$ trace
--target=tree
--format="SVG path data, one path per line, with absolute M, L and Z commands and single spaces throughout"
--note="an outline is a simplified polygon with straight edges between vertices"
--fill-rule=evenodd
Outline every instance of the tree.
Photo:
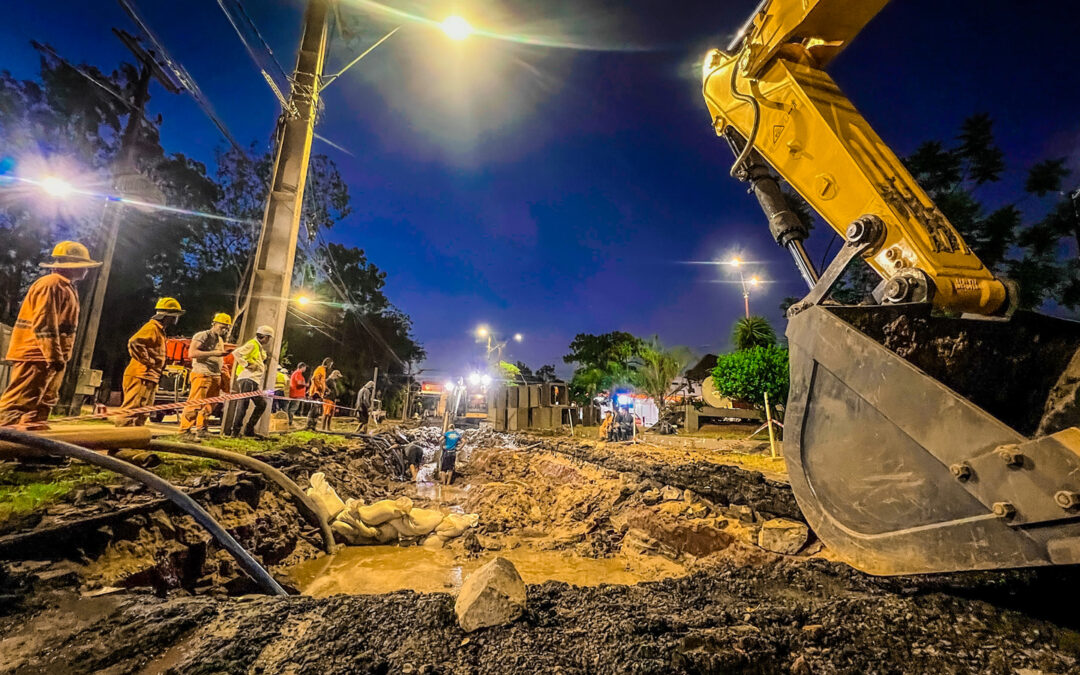
M 786 403 L 789 386 L 789 371 L 788 350 L 784 347 L 774 344 L 766 346 L 756 346 L 720 356 L 712 373 L 714 384 L 721 395 L 748 402 L 759 408 L 764 408 L 764 397 L 767 392 L 771 404 L 776 405 Z
M 541 366 L 536 372 L 535 375 L 542 382 L 549 382 L 556 381 L 559 379 L 555 369 L 555 366 L 551 364 Z
M 537 379 L 531 369 L 522 361 L 518 360 L 513 364 L 518 370 L 518 374 L 520 375 L 520 379 L 526 383 L 531 383 Z
M 657 406 L 660 418 L 663 419 L 668 398 L 680 387 L 672 382 L 686 369 L 691 357 L 690 350 L 684 347 L 664 348 L 656 335 L 650 341 L 640 346 L 637 355 L 634 359 L 632 381 L 637 388 L 652 397 Z
M 776 343 L 776 332 L 765 317 L 757 316 L 739 318 L 735 323 L 732 332 L 732 343 L 740 350 L 756 346 L 768 346 Z
M 600 335 L 578 334 L 569 346 L 571 353 L 563 357 L 564 363 L 577 364 L 569 386 L 572 397 L 578 402 L 586 402 L 601 391 L 608 390 L 617 386 L 629 384 L 631 380 L 632 362 L 644 344 L 642 340 L 626 332 L 616 331 Z

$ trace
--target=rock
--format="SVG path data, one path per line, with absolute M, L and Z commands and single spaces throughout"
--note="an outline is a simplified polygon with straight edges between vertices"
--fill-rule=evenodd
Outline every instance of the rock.
M 455 602 L 455 611 L 460 627 L 467 632 L 490 626 L 504 625 L 512 622 L 524 612 L 526 604 L 526 590 L 523 580 L 512 563 L 504 558 L 499 557 L 478 569 L 465 580 Z
M 807 663 L 804 656 L 800 655 L 795 660 L 790 667 L 790 671 L 792 675 L 811 675 L 811 670 Z
M 808 625 L 804 625 L 801 629 L 806 636 L 813 640 L 821 639 L 825 632 L 824 626 L 820 624 L 810 624 Z
M 809 536 L 808 527 L 804 524 L 793 520 L 782 518 L 777 518 L 764 522 L 758 535 L 758 545 L 767 550 L 786 555 L 795 555 L 806 543 Z
M 642 494 L 642 500 L 645 505 L 652 505 L 657 503 L 661 500 L 660 492 L 655 489 L 649 489 Z
M 662 490 L 660 494 L 662 501 L 676 501 L 681 500 L 683 495 L 682 491 L 672 486 L 665 486 Z

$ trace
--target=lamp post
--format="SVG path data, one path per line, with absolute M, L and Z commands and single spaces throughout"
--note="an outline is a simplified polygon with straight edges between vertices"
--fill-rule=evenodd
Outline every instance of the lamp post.
M 757 276 L 746 279 L 743 269 L 742 262 L 737 256 L 729 262 L 738 270 L 740 283 L 744 299 L 744 307 L 746 319 L 750 317 L 749 306 L 750 288 L 755 287 L 761 282 Z
M 492 352 L 496 352 L 496 360 L 501 360 L 501 355 L 502 351 L 506 346 L 509 340 L 505 340 L 500 342 L 494 338 L 493 334 L 490 328 L 485 325 L 480 325 L 476 331 L 476 336 L 481 340 L 486 340 L 486 359 L 490 361 Z M 515 333 L 512 337 L 513 341 L 520 343 L 524 340 L 522 333 Z
M 333 3 L 329 0 L 308 0 L 304 18 L 304 26 L 289 98 L 276 130 L 276 148 L 268 197 L 247 294 L 247 306 L 243 314 L 240 337 L 251 334 L 254 326 L 269 325 L 275 329 L 266 371 L 274 374 L 281 347 L 301 218 L 305 185 L 316 119 L 322 89 L 367 53 L 362 54 L 334 77 L 324 77 L 323 70 L 329 36 L 329 23 Z M 447 36 L 457 40 L 466 38 L 473 31 L 463 19 L 451 17 L 442 27 Z M 269 427 L 269 415 L 264 415 L 259 422 L 259 432 L 265 434 Z

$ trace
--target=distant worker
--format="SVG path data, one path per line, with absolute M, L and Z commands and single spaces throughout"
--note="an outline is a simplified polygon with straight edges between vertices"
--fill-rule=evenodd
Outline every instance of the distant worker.
M 190 341 L 189 353 L 192 363 L 190 379 L 189 405 L 184 408 L 180 416 L 180 431 L 185 440 L 200 440 L 207 433 L 207 417 L 214 407 L 210 404 L 190 403 L 190 402 L 219 396 L 223 390 L 222 384 L 223 360 L 226 354 L 225 339 L 232 325 L 231 315 L 224 313 L 219 313 L 214 316 L 209 329 L 195 334 Z
M 234 351 L 237 393 L 247 393 L 259 391 L 264 385 L 266 373 L 266 365 L 269 359 L 269 348 L 274 335 L 273 327 L 263 324 L 256 329 L 255 337 L 245 343 Z M 267 402 L 264 396 L 249 397 L 237 400 L 228 436 L 239 437 L 243 431 L 242 436 L 265 439 L 256 433 L 255 429 L 267 406 Z M 250 403 L 253 409 L 245 426 L 244 419 Z
M 278 366 L 275 377 L 274 390 L 274 397 L 272 408 L 272 412 L 278 412 L 285 409 L 288 402 L 284 400 L 286 396 L 288 388 L 289 374 L 286 368 Z
M 176 298 L 164 297 L 157 300 L 154 316 L 128 340 L 127 347 L 131 359 L 123 374 L 123 401 L 119 414 L 112 419 L 117 426 L 144 426 L 148 413 L 133 413 L 129 411 L 153 405 L 158 384 L 164 368 L 166 359 L 166 329 L 175 325 L 184 312 Z
M 86 247 L 74 241 L 62 241 L 53 248 L 51 261 L 40 263 L 40 267 L 51 270 L 31 285 L 20 307 L 5 358 L 11 362 L 10 383 L 0 399 L 0 426 L 18 426 L 25 430 L 48 430 L 47 419 L 57 400 L 66 365 L 71 358 L 79 313 L 79 301 L 73 285 L 87 276 L 89 270 L 102 264 L 91 259 Z
M 444 441 L 441 459 L 440 474 L 440 479 L 443 485 L 449 485 L 452 483 L 456 466 L 457 447 L 462 435 L 457 431 L 452 422 L 444 435 Z
M 321 403 L 326 393 L 326 382 L 328 371 L 332 369 L 333 361 L 329 356 L 323 360 L 321 365 L 315 368 L 308 389 L 308 398 L 319 403 L 311 403 L 308 414 L 306 429 L 313 432 L 316 428 L 316 422 L 321 413 Z
M 306 375 L 308 368 L 306 363 L 300 362 L 289 378 L 289 382 L 288 397 L 291 399 L 287 402 L 286 411 L 290 430 L 294 421 L 294 414 L 297 413 L 307 392 L 307 384 Z
M 372 408 L 374 401 L 374 395 L 375 385 L 374 381 L 369 380 L 361 389 L 358 395 L 357 402 L 357 414 L 358 424 L 355 433 L 366 432 L 371 415 Z
M 322 407 L 322 415 L 321 426 L 324 431 L 330 431 L 331 423 L 336 407 L 335 401 L 337 400 L 340 394 L 340 380 L 342 376 L 340 370 L 335 370 L 327 377 L 326 386 L 326 392 L 323 398 Z
M 412 480 L 415 482 L 417 479 L 419 470 L 423 462 L 423 447 L 418 443 L 409 443 L 405 450 L 405 460 L 409 468 Z

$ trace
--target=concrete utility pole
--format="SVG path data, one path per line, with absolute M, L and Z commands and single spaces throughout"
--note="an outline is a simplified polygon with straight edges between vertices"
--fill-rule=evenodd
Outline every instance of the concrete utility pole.
M 107 288 L 120 227 L 126 207 L 118 201 L 106 201 L 102 214 L 100 237 L 102 266 L 92 275 L 87 295 L 90 299 L 83 311 L 73 348 L 76 367 L 67 369 L 60 392 L 61 409 L 70 415 L 80 414 L 83 397 L 79 392 L 80 386 L 88 382 Z M 169 93 L 181 93 L 180 85 L 133 36 L 121 30 L 114 29 L 114 33 L 129 48 L 140 63 L 140 73 L 135 88 L 129 116 L 121 136 L 118 152 L 111 171 L 114 191 L 121 196 L 137 195 L 144 200 L 149 181 L 139 173 L 135 159 L 135 142 L 139 127 L 143 120 L 151 79 L 157 79 Z
M 288 109 L 283 113 L 279 126 L 279 137 L 269 195 L 249 289 L 247 309 L 244 313 L 239 340 L 248 340 L 259 325 L 270 325 L 275 332 L 270 349 L 266 372 L 269 377 L 276 373 L 288 305 L 310 155 L 328 33 L 329 0 L 309 0 L 305 13 L 304 30 L 294 74 Z M 263 434 L 268 433 L 271 414 L 263 414 L 256 431 Z M 272 387 L 264 380 L 263 389 Z

